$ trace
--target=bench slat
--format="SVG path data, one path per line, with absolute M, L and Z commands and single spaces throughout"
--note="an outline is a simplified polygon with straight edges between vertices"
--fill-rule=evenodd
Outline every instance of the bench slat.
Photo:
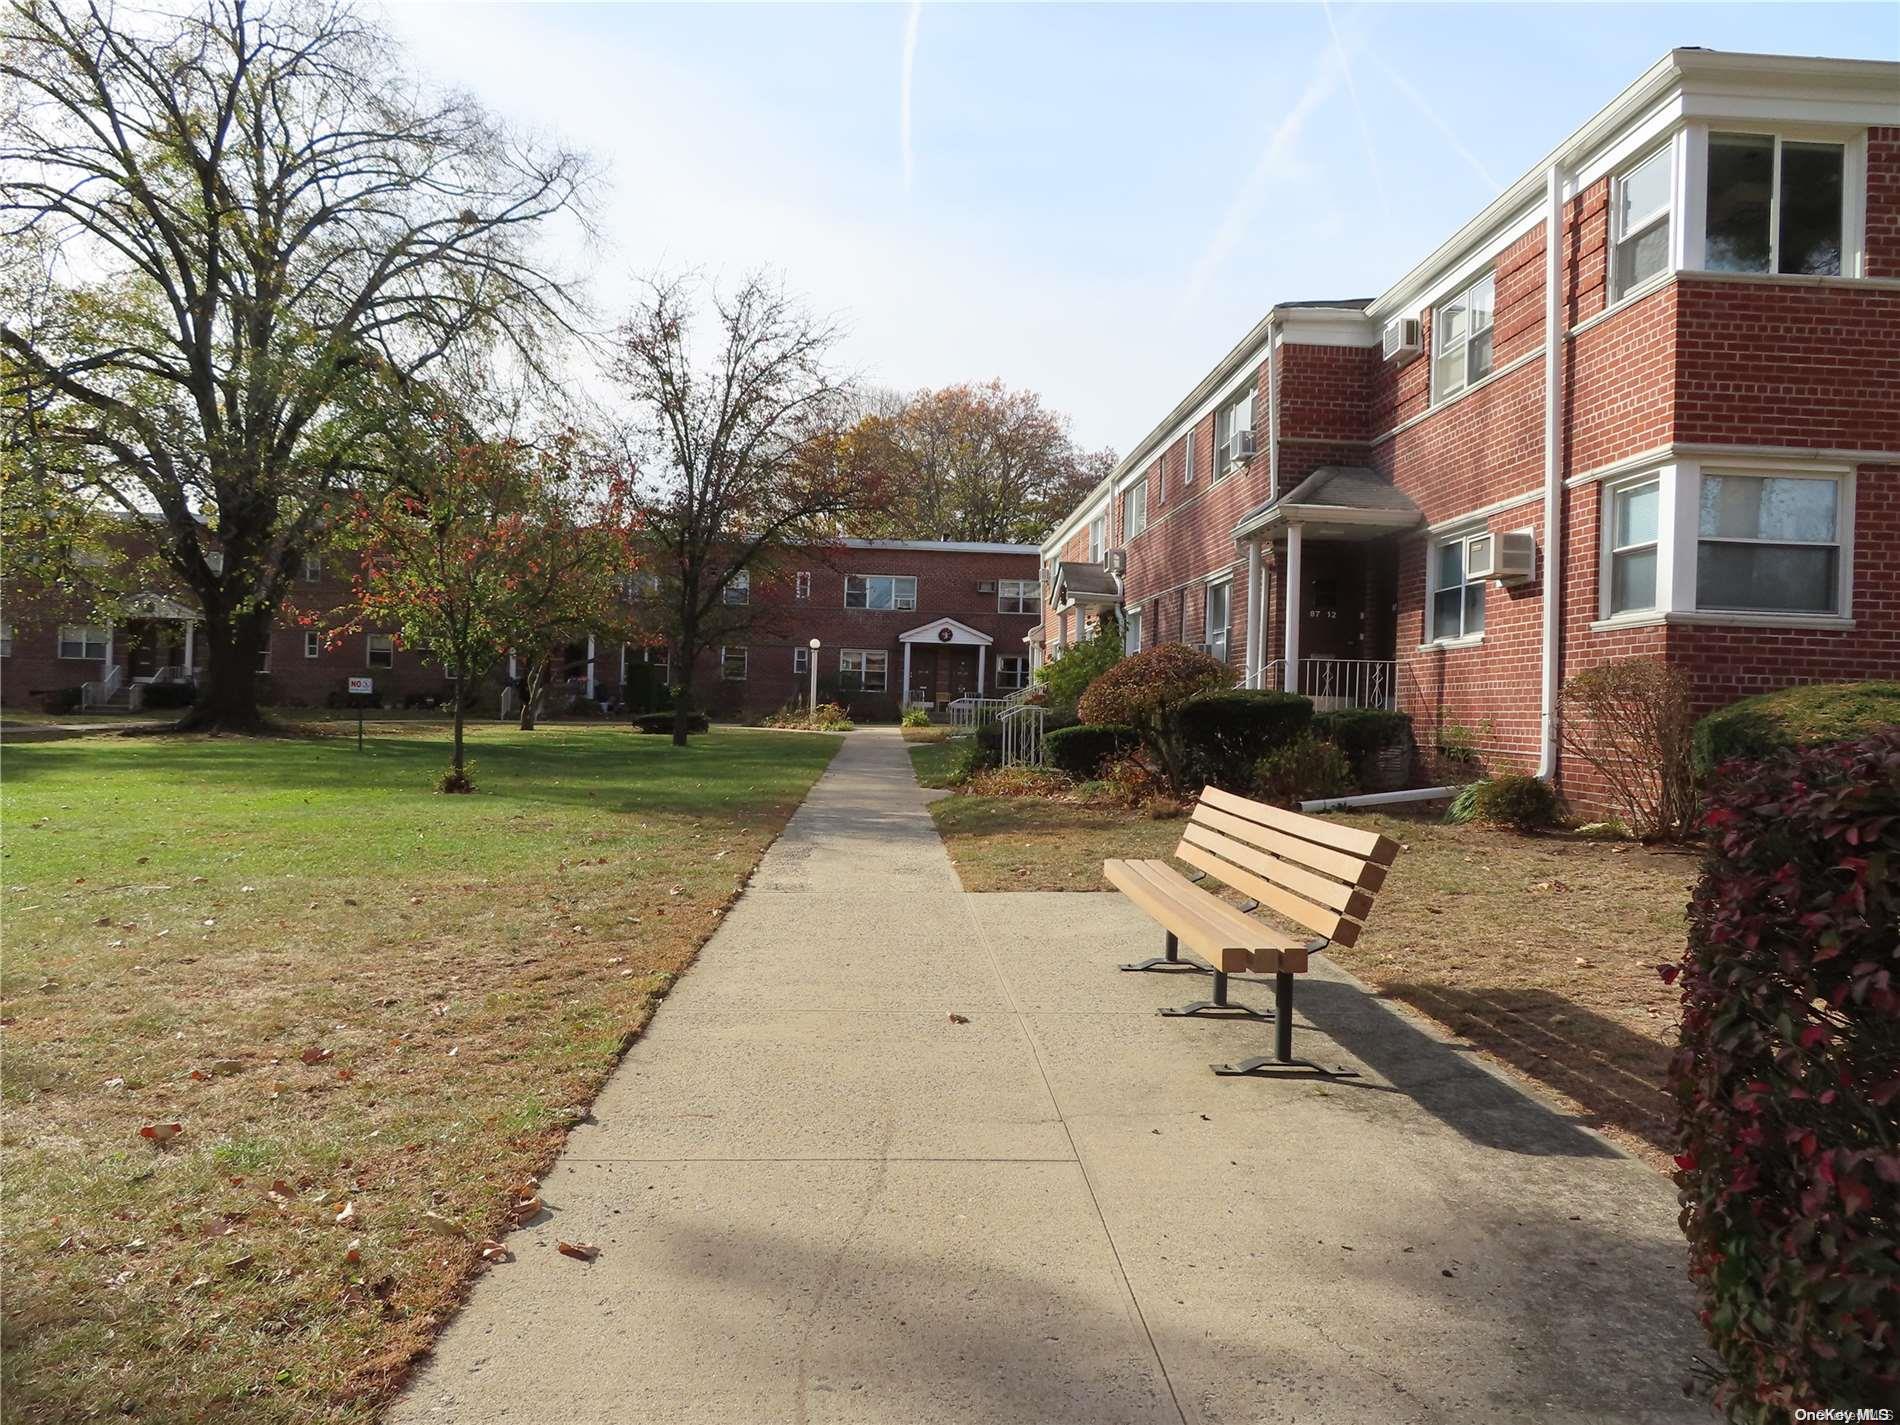
M 1356 919 L 1364 919 L 1374 900 L 1366 890 L 1318 875 L 1211 829 L 1191 823 L 1183 832 L 1183 844 L 1192 843 L 1245 870 L 1270 881 L 1317 905 Z M 1234 884 L 1220 867 L 1204 867 L 1230 884 Z
M 1364 859 L 1264 828 L 1243 818 L 1214 808 L 1204 803 L 1193 811 L 1191 822 L 1223 833 L 1273 854 L 1306 866 L 1346 883 L 1355 883 L 1368 863 Z
M 1208 850 L 1184 841 L 1175 853 L 1181 860 L 1217 876 L 1237 890 L 1332 942 L 1349 946 L 1356 937 L 1357 926 L 1336 911 L 1315 904 L 1221 859 Z
M 1318 819 L 1311 816 L 1266 805 L 1210 786 L 1203 790 L 1201 803 L 1293 836 L 1384 865 L 1390 865 L 1398 854 L 1399 844 L 1381 834 Z
M 1306 969 L 1305 948 L 1286 944 L 1276 931 L 1191 883 L 1165 862 L 1113 860 L 1104 863 L 1104 876 L 1129 899 L 1219 971 L 1230 972 L 1258 969 L 1267 964 L 1293 971 Z

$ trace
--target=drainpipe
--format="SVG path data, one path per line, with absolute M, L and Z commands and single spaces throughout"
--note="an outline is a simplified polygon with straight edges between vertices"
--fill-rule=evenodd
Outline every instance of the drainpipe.
M 1538 777 L 1548 780 L 1556 773 L 1558 669 L 1561 634 L 1561 598 L 1564 539 L 1561 504 L 1563 475 L 1561 406 L 1562 358 L 1566 340 L 1561 291 L 1564 202 L 1562 166 L 1554 163 L 1547 173 L 1545 285 L 1544 500 L 1543 504 L 1544 554 L 1542 605 L 1541 703 Z
M 1275 339 L 1279 324 L 1278 317 L 1270 317 L 1266 337 L 1267 354 L 1269 491 L 1269 501 L 1277 499 L 1279 492 L 1279 409 L 1277 359 Z

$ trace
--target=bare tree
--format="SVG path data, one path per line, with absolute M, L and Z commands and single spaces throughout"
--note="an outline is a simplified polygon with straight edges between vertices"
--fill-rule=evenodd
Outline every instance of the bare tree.
M 0 417 L 22 424 L 48 481 L 101 507 L 137 514 L 160 532 L 163 561 L 202 606 L 209 678 L 188 724 L 243 729 L 259 723 L 253 668 L 301 555 L 319 544 L 362 460 L 364 427 L 379 407 L 369 388 L 400 389 L 461 342 L 510 342 L 531 364 L 536 354 L 521 334 L 561 327 L 575 312 L 571 287 L 538 266 L 530 242 L 554 217 L 579 211 L 589 173 L 577 154 L 522 144 L 466 98 L 430 99 L 402 70 L 394 42 L 342 0 L 199 0 L 187 13 L 123 15 L 109 4 L 0 0 L 0 271 L 36 273 L 29 297 L 0 314 L 0 397 Z
M 803 310 L 777 282 L 755 273 L 728 294 L 689 278 L 648 278 L 643 299 L 620 330 L 613 372 L 635 413 L 629 433 L 642 472 L 635 504 L 635 546 L 645 583 L 638 603 L 651 634 L 669 642 L 678 674 L 673 742 L 684 746 L 693 710 L 696 667 L 706 649 L 751 627 L 754 606 L 736 594 L 752 573 L 780 567 L 792 548 L 833 539 L 846 519 L 874 504 L 881 492 L 846 429 L 849 389 L 830 363 L 838 329 Z M 702 301 L 716 348 L 704 368 L 694 363 L 688 332 L 701 313 Z

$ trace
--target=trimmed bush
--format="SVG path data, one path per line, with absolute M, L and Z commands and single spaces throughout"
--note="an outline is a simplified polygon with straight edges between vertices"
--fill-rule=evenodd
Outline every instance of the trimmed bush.
M 1707 780 L 1721 764 L 1736 759 L 1759 760 L 1781 750 L 1855 739 L 1900 724 L 1900 681 L 1802 685 L 1745 698 L 1707 715 L 1695 724 L 1692 741 L 1695 772 Z
M 141 708 L 157 710 L 189 708 L 195 700 L 196 692 L 195 683 L 153 683 L 145 686 L 141 698 Z
M 1854 744 L 1785 752 L 1740 768 L 1716 789 L 1700 823 L 1710 842 L 1691 907 L 1688 948 L 1680 964 L 1659 967 L 1665 981 L 1682 981 L 1682 1022 L 1669 1082 L 1679 1108 L 1676 1178 L 1700 1315 L 1723 1372 L 1715 1400 L 1733 1421 L 1758 1425 L 1789 1420 L 1794 1407 L 1861 1407 L 1900 1400 L 1900 1260 L 1893 1245 L 1900 1234 L 1900 934 L 1900 732 L 1890 729 Z
M 54 715 L 77 711 L 81 707 L 83 700 L 83 689 L 80 685 L 48 691 L 42 694 L 41 708 L 45 713 Z
M 1557 795 L 1550 784 L 1536 777 L 1519 773 L 1504 773 L 1470 787 L 1472 819 L 1507 826 L 1519 831 L 1548 827 L 1556 822 L 1558 815 Z
M 1052 767 L 1078 780 L 1087 780 L 1097 777 L 1104 763 L 1121 757 L 1141 746 L 1141 733 L 1131 726 L 1108 724 L 1080 724 L 1047 733 L 1043 741 L 1044 760 Z
M 1334 744 L 1303 733 L 1291 742 L 1266 754 L 1255 768 L 1255 790 L 1260 798 L 1272 804 L 1295 808 L 1303 801 L 1350 794 L 1353 786 L 1349 763 L 1343 751 Z
M 1084 723 L 1129 725 L 1139 730 L 1147 746 L 1156 754 L 1174 792 L 1182 790 L 1188 771 L 1178 723 L 1180 711 L 1196 697 L 1232 687 L 1234 672 L 1213 656 L 1174 642 L 1124 658 L 1095 680 L 1080 699 L 1076 710 Z
M 675 715 L 671 710 L 640 715 L 632 719 L 632 724 L 640 733 L 670 735 L 673 730 Z M 694 712 L 688 715 L 687 731 L 691 734 L 703 734 L 709 731 L 710 724 L 706 713 Z
M 821 703 L 810 710 L 799 704 L 793 704 L 765 716 L 760 725 L 779 729 L 825 731 L 851 731 L 855 725 L 842 706 L 836 703 Z
M 912 706 L 904 709 L 900 717 L 900 725 L 907 728 L 924 727 L 932 725 L 929 713 L 924 707 Z
M 1381 709 L 1353 708 L 1315 714 L 1310 725 L 1314 735 L 1337 744 L 1348 758 L 1356 785 L 1369 788 L 1374 779 L 1374 764 L 1381 754 L 1395 748 L 1409 749 L 1412 736 L 1412 719 L 1405 713 Z
M 1235 690 L 1199 696 L 1182 707 L 1177 720 L 1189 778 L 1198 783 L 1209 783 L 1244 795 L 1251 788 L 1255 766 L 1267 753 L 1291 743 L 1307 730 L 1313 718 L 1312 701 L 1300 695 L 1276 691 Z

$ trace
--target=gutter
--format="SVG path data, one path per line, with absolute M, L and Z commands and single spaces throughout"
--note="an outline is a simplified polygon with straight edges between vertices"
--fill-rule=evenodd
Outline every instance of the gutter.
M 1300 812 L 1309 813 L 1340 809 L 1369 808 L 1387 805 L 1447 799 L 1457 794 L 1462 788 L 1457 785 L 1439 787 L 1354 795 L 1304 801 L 1300 803 Z
M 1563 356 L 1569 339 L 1562 318 L 1562 248 L 1564 205 L 1564 170 L 1560 162 L 1553 162 L 1546 173 L 1545 256 L 1545 301 L 1544 483 L 1543 516 L 1544 540 L 1539 757 L 1535 776 L 1549 781 L 1557 767 L 1557 706 L 1564 557 L 1562 428 L 1561 415 Z

